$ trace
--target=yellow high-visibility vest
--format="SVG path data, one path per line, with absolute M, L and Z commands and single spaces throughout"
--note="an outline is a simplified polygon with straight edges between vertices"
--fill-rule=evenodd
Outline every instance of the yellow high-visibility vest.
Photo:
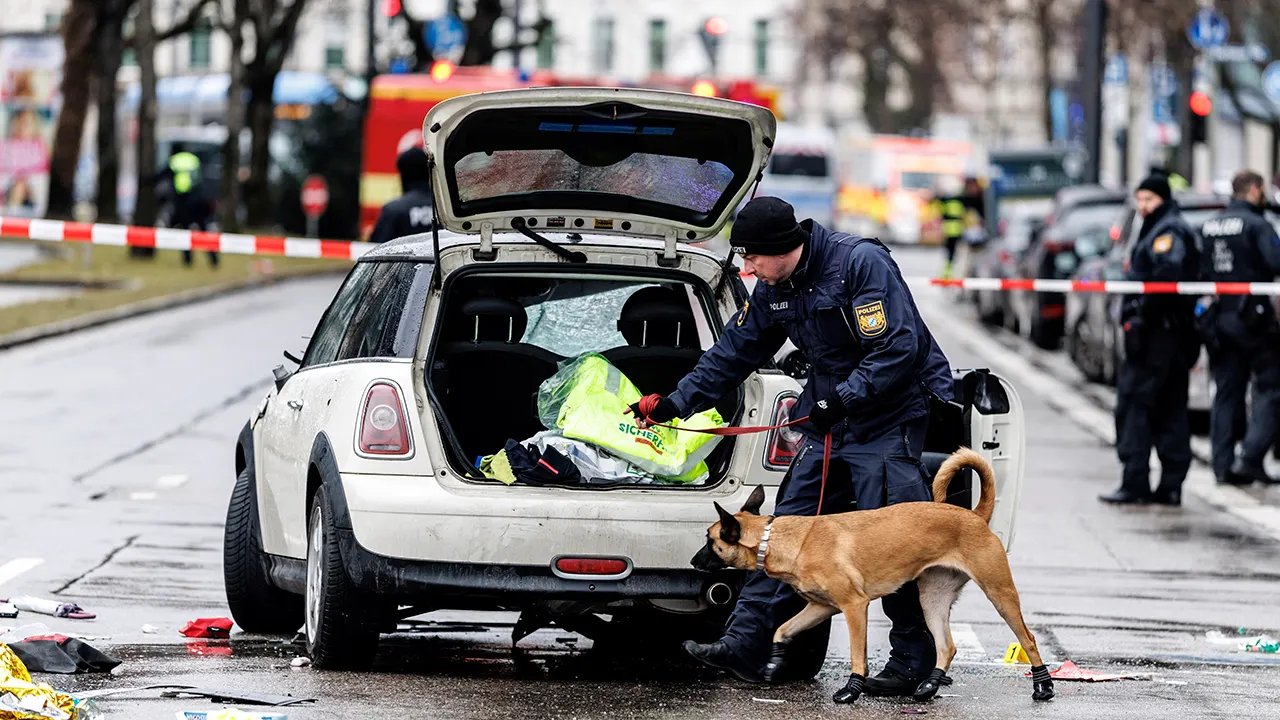
M 184 194 L 190 192 L 199 180 L 199 173 L 201 165 L 199 158 L 195 154 L 188 152 L 180 152 L 173 155 L 169 161 L 169 167 L 173 174 L 173 182 L 175 191 L 180 194 Z

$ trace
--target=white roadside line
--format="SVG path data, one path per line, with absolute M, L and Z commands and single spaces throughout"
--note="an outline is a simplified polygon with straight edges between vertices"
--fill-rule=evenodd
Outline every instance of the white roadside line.
M 156 483 L 156 487 L 162 489 L 172 489 L 180 487 L 189 480 L 189 476 L 185 475 L 166 475 L 157 479 Z
M 24 573 L 38 566 L 45 561 L 41 558 L 29 558 L 18 558 L 10 561 L 0 566 L 0 585 L 12 580 Z
M 951 322 L 930 323 L 931 331 L 985 359 L 1002 375 L 1020 388 L 1029 389 L 1103 442 L 1115 446 L 1115 432 L 1113 415 L 1097 406 L 1068 384 L 1047 374 L 1025 358 L 990 337 L 986 329 L 950 310 L 945 301 L 930 304 L 927 311 L 946 315 Z M 1201 459 L 1197 458 L 1183 486 L 1184 494 L 1196 497 L 1212 506 L 1252 523 L 1280 541 L 1280 508 L 1264 504 L 1238 488 L 1218 485 Z M 925 286 L 912 291 L 919 296 L 928 296 Z M 1119 476 L 1119 467 L 1117 462 L 1117 483 Z M 980 332 L 966 332 L 967 328 Z
M 966 663 L 987 662 L 986 652 L 971 625 L 964 623 L 951 623 L 952 640 L 956 647 L 957 651 L 954 661 Z

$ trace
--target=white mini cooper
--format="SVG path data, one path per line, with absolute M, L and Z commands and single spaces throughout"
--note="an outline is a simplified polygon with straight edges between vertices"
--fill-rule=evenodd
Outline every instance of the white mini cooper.
M 669 393 L 713 343 L 747 295 L 734 265 L 693 245 L 719 233 L 769 159 L 776 119 L 762 107 L 690 95 L 629 89 L 559 88 L 484 93 L 449 99 L 432 108 L 423 125 L 439 219 L 438 232 L 401 238 L 370 251 L 357 262 L 322 317 L 295 372 L 276 367 L 276 384 L 241 431 L 235 448 L 236 478 L 225 530 L 225 583 L 231 614 L 244 631 L 286 633 L 304 626 L 309 653 L 317 667 L 368 667 L 376 654 L 380 632 L 394 631 L 397 620 L 439 609 L 503 609 L 523 612 L 514 639 L 551 623 L 595 638 L 639 620 L 645 632 L 717 636 L 743 579 L 734 573 L 707 575 L 689 565 L 715 515 L 711 501 L 738 508 L 757 484 L 769 489 L 768 511 L 800 440 L 789 431 L 722 439 L 706 460 L 709 474 L 699 482 L 669 485 L 649 478 L 583 478 L 575 485 L 504 484 L 479 471 L 480 459 L 544 431 L 536 405 L 539 386 L 564 361 L 589 351 L 602 354 L 644 393 Z M 992 527 L 1007 545 L 1011 544 L 1025 458 L 1021 402 L 1011 386 L 983 369 L 955 372 L 958 402 L 931 419 L 925 464 L 929 472 L 962 443 L 983 452 L 996 469 L 998 496 Z M 786 419 L 801 384 L 775 366 L 757 371 L 717 409 L 731 425 L 777 424 Z M 952 501 L 969 507 L 978 499 L 965 478 L 953 483 Z

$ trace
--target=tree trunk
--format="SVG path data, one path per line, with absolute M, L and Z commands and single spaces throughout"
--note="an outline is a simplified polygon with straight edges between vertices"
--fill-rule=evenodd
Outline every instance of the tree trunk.
M 271 74 L 264 80 L 261 76 L 250 79 L 250 96 L 247 115 L 251 136 L 250 176 L 245 188 L 248 224 L 257 229 L 268 227 L 274 223 L 274 205 L 268 174 L 270 166 L 269 141 L 274 124 L 274 108 L 272 96 L 275 75 Z
M 150 226 L 155 224 L 157 211 L 156 183 L 146 181 L 157 169 L 155 129 L 156 117 L 155 29 L 153 23 L 153 0 L 139 0 L 138 14 L 135 25 L 136 31 L 135 52 L 140 72 L 140 99 L 137 118 L 138 130 L 136 145 L 136 170 L 138 181 L 136 206 L 132 221 L 134 225 Z
M 48 208 L 47 215 L 52 218 L 71 219 L 73 215 L 75 174 L 79 160 L 90 96 L 96 44 L 97 9 L 93 0 L 73 0 L 64 19 L 62 30 L 65 50 L 65 65 L 61 83 L 62 107 L 57 120 L 52 151 Z
M 243 97 L 245 82 L 245 66 L 242 55 L 244 42 L 242 19 L 246 0 L 238 0 L 234 20 L 227 29 L 231 43 L 230 82 L 228 92 L 226 121 L 227 139 L 223 149 L 223 171 L 220 190 L 219 217 L 221 228 L 227 232 L 237 232 L 239 228 L 239 202 L 241 187 L 239 176 L 240 160 L 240 133 L 244 126 L 245 112 Z
M 1033 8 L 1035 15 L 1035 22 L 1040 38 L 1039 48 L 1041 116 L 1046 142 L 1053 142 L 1053 117 L 1050 96 L 1054 85 L 1052 60 L 1057 41 L 1057 34 L 1054 29 L 1051 3 L 1055 0 L 1037 0 Z
M 117 102 L 116 76 L 122 62 L 123 46 L 123 16 L 122 7 L 127 7 L 127 2 L 106 1 L 99 8 L 97 76 L 98 123 L 97 142 L 98 167 L 97 188 L 97 222 L 118 222 L 117 192 L 118 188 L 119 164 L 115 117 Z

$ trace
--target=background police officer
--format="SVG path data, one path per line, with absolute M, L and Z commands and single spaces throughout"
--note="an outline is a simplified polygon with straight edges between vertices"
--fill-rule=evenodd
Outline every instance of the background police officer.
M 760 196 L 744 206 L 731 229 L 731 248 L 743 256 L 745 270 L 758 278 L 751 298 L 728 324 L 723 334 L 671 396 L 660 399 L 648 419 L 660 423 L 705 410 L 732 393 L 790 338 L 811 362 L 811 371 L 792 417 L 809 417 L 809 423 L 798 426 L 806 437 L 778 493 L 775 515 L 815 515 L 818 510 L 826 434 L 833 434 L 833 452 L 821 513 L 878 508 L 888 504 L 932 499 L 920 461 L 931 403 L 952 399 L 952 378 L 948 362 L 925 325 L 895 262 L 880 241 L 830 231 L 809 219 L 797 224 L 792 206 L 777 198 Z M 709 644 L 685 643 L 685 648 L 695 659 L 757 682 L 768 659 L 774 630 L 806 604 L 790 587 L 757 571 L 748 578 L 722 640 Z M 881 675 L 868 680 L 864 692 L 880 695 L 910 695 L 935 664 L 935 649 L 923 618 L 915 582 L 884 598 L 881 606 L 892 622 L 890 659 Z M 800 637 L 787 662 L 798 675 L 811 677 L 822 665 L 830 621 Z M 630 411 L 640 418 L 638 403 Z
M 1199 355 L 1200 343 L 1194 322 L 1194 299 L 1172 294 L 1146 294 L 1125 298 L 1122 310 L 1125 357 L 1117 383 L 1116 425 L 1118 454 L 1123 466 L 1122 486 L 1114 492 L 1099 498 L 1105 502 L 1122 504 L 1154 502 L 1171 505 L 1180 505 L 1180 490 L 1191 463 L 1188 399 L 1189 372 Z M 1143 218 L 1138 240 L 1127 263 L 1124 280 L 1178 282 L 1198 279 L 1200 255 L 1196 233 L 1187 225 L 1171 195 L 1168 179 L 1162 175 L 1148 176 L 1134 193 L 1138 212 Z M 1154 495 L 1150 487 L 1149 455 L 1154 444 L 1161 462 L 1161 480 Z
M 1269 298 L 1259 296 L 1221 295 L 1204 312 L 1205 343 L 1209 346 L 1211 370 L 1217 387 L 1210 419 L 1214 472 L 1219 482 L 1235 484 L 1272 483 L 1263 468 L 1264 455 L 1275 438 L 1280 414 L 1280 326 Z M 1204 266 L 1207 279 L 1218 282 L 1268 282 L 1280 272 L 1280 237 L 1262 214 L 1267 199 L 1264 179 L 1255 172 L 1239 172 L 1232 181 L 1233 198 L 1226 210 L 1205 223 L 1202 233 L 1205 246 Z M 1246 394 L 1251 374 L 1255 390 L 1252 416 L 1238 458 L 1235 453 L 1236 420 L 1244 411 Z
M 430 230 L 432 222 L 433 199 L 430 187 L 430 167 L 425 153 L 420 147 L 412 147 L 399 155 L 396 162 L 401 181 L 402 196 L 384 205 L 369 238 L 370 242 L 381 243 L 400 237 Z

